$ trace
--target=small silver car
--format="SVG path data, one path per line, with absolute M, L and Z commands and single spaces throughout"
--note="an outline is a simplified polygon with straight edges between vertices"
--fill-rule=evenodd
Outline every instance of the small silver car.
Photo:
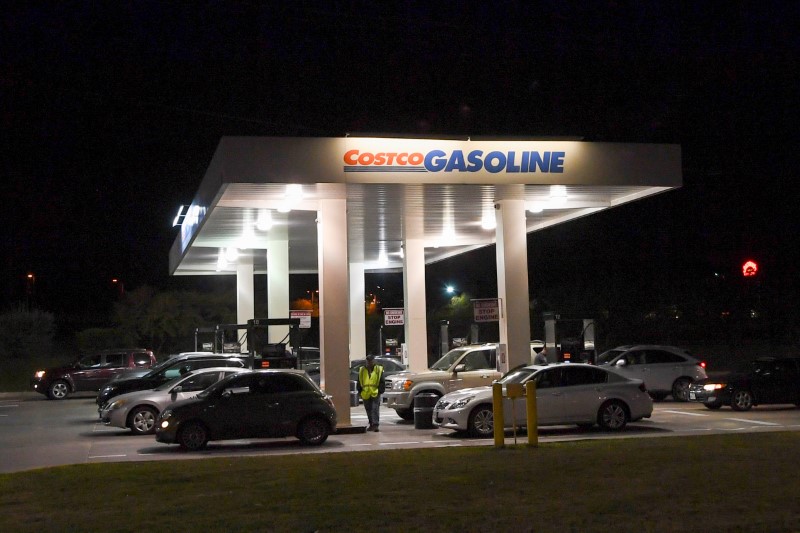
M 225 377 L 249 370 L 244 368 L 226 367 L 196 369 L 163 384 L 154 389 L 131 392 L 117 396 L 101 408 L 100 416 L 103 423 L 107 425 L 130 429 L 135 434 L 152 434 L 155 429 L 155 424 L 159 415 L 166 407 L 174 402 L 192 397 Z

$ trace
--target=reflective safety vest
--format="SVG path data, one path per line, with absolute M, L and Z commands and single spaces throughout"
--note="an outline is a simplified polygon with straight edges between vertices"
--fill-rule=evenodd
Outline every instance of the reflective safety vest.
M 362 389 L 360 395 L 363 400 L 374 398 L 379 395 L 379 386 L 383 371 L 383 367 L 380 365 L 375 365 L 371 374 L 365 365 L 359 369 L 359 383 Z

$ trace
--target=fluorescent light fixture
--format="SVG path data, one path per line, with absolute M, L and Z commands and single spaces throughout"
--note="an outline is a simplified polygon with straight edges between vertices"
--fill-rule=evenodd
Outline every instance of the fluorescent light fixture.
M 225 256 L 225 249 L 220 247 L 216 266 L 216 270 L 219 271 L 223 270 L 228 267 L 228 262 Z
M 387 266 L 389 263 L 387 255 L 385 251 L 381 251 L 378 257 L 377 262 L 379 266 Z
M 260 231 L 267 231 L 271 229 L 273 225 L 272 211 L 267 209 L 261 209 L 259 211 L 256 223 L 256 228 Z
M 532 202 L 528 207 L 528 210 L 532 213 L 540 213 L 544 210 L 544 206 L 542 202 L 534 201 L 536 202 Z
M 224 258 L 229 262 L 232 262 L 237 260 L 239 255 L 238 250 L 236 247 L 229 247 L 225 250 L 224 254 Z
M 560 185 L 551 185 L 550 190 L 549 205 L 548 207 L 552 208 L 556 208 L 563 207 L 567 202 L 567 191 L 566 186 Z
M 286 201 L 278 210 L 279 212 L 284 213 L 290 212 L 294 208 L 304 199 L 304 194 L 302 185 L 298 184 L 287 184 L 284 196 Z
M 186 206 L 184 205 L 180 205 L 178 212 L 174 219 L 173 223 L 173 227 L 181 225 L 184 217 L 185 217 L 184 210 Z
M 488 209 L 484 211 L 481 222 L 481 227 L 485 230 L 491 230 L 496 229 L 496 220 L 495 215 L 493 209 Z

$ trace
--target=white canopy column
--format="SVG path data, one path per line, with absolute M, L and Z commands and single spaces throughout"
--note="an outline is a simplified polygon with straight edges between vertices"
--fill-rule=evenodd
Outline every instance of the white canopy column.
M 253 259 L 251 255 L 241 254 L 238 259 L 236 269 L 237 291 L 237 324 L 245 324 L 249 320 L 254 318 L 254 274 Z M 241 345 L 241 352 L 245 352 L 248 350 L 246 337 Z
M 268 319 L 280 319 L 289 318 L 289 256 L 288 233 L 288 221 L 286 216 L 273 216 L 273 225 L 268 234 L 267 253 L 267 280 L 268 302 Z M 289 326 L 269 326 L 269 343 L 280 343 L 287 335 L 289 331 Z
M 427 321 L 426 309 L 425 266 L 424 220 L 421 206 L 409 202 L 402 220 L 403 226 L 403 273 L 405 317 L 405 340 L 409 358 L 409 368 L 413 371 L 422 371 L 428 368 Z
M 501 310 L 499 325 L 499 341 L 507 346 L 509 368 L 526 363 L 530 363 L 530 327 L 526 221 L 524 195 L 524 188 L 521 184 L 498 187 L 497 203 L 495 212 L 497 225 L 496 232 L 496 253 L 498 288 Z
M 366 337 L 365 294 L 365 285 L 364 266 L 363 262 L 352 262 L 349 264 L 350 296 L 350 302 L 349 306 L 350 312 L 350 360 L 363 359 L 366 357 Z
M 346 201 L 346 187 L 342 185 L 335 188 L 338 198 L 320 199 L 318 211 L 318 255 L 320 334 L 321 370 L 321 385 L 332 398 L 337 411 L 339 425 L 350 425 L 349 374 L 349 321 L 348 258 L 347 254 L 348 244 Z

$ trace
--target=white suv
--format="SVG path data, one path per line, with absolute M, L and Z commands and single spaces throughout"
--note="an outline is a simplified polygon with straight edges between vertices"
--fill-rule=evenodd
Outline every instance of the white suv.
M 674 346 L 654 345 L 618 346 L 597 356 L 597 364 L 608 367 L 627 377 L 643 380 L 648 391 L 654 400 L 662 400 L 668 395 L 672 395 L 674 400 L 682 402 L 688 401 L 688 392 L 690 384 L 695 381 L 707 378 L 705 363 L 693 357 L 685 350 Z

